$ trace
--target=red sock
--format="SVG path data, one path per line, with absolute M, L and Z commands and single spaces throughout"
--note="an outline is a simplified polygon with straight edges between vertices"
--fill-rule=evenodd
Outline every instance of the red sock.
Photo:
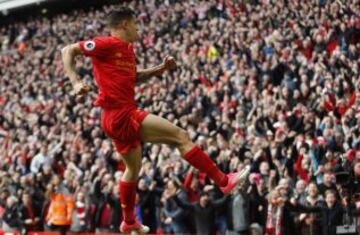
M 121 181 L 120 184 L 120 196 L 121 206 L 123 214 L 123 218 L 126 223 L 129 224 L 133 224 L 135 221 L 135 210 L 134 212 L 136 195 L 137 182 L 129 182 Z
M 228 179 L 226 175 L 221 171 L 207 154 L 201 150 L 199 146 L 195 146 L 182 157 L 186 160 L 193 166 L 202 172 L 206 173 L 218 186 L 222 187 L 227 185 Z

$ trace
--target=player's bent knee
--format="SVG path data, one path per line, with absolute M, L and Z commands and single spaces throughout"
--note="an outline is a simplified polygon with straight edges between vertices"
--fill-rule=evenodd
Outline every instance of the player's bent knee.
M 178 144 L 179 147 L 188 145 L 192 143 L 190 136 L 187 131 L 184 130 L 179 128 L 177 136 Z

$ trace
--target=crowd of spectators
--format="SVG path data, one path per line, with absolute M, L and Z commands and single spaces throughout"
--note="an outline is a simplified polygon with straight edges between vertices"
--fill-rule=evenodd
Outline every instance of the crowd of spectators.
M 161 63 L 166 54 L 174 56 L 179 64 L 177 69 L 137 86 L 135 93 L 139 106 L 150 112 L 166 118 L 189 132 L 193 140 L 201 146 L 226 173 L 251 165 L 251 174 L 248 181 L 243 183 L 229 196 L 223 196 L 204 174 L 191 168 L 179 158 L 179 153 L 170 146 L 144 144 L 143 163 L 138 188 L 136 213 L 140 221 L 151 228 L 151 232 L 211 234 L 217 232 L 235 234 L 335 234 L 336 226 L 346 223 L 349 214 L 356 217 L 359 208 L 360 152 L 359 90 L 360 83 L 360 0 L 192 0 L 186 1 L 164 0 L 138 0 L 125 3 L 136 10 L 141 40 L 135 47 L 139 68 L 146 68 Z M 65 45 L 108 33 L 105 28 L 106 13 L 118 5 L 107 5 L 102 8 L 85 11 L 78 9 L 50 17 L 35 17 L 23 22 L 15 22 L 0 29 L 0 211 L 2 229 L 7 231 L 52 230 L 83 232 L 117 232 L 121 219 L 118 186 L 122 173 L 121 158 L 102 131 L 100 125 L 101 110 L 92 105 L 96 92 L 90 58 L 78 57 L 77 67 L 81 75 L 92 87 L 92 93 L 81 103 L 76 102 L 70 84 L 63 72 L 60 50 Z M 349 172 L 352 184 L 344 187 L 338 176 L 340 171 L 345 179 Z

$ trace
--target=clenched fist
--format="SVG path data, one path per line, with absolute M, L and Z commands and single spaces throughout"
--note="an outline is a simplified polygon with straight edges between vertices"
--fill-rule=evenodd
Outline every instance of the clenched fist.
M 83 82 L 81 81 L 77 82 L 73 85 L 74 92 L 75 90 L 76 95 L 80 95 L 81 96 L 85 95 L 90 91 L 90 87 Z
M 170 70 L 173 69 L 177 67 L 177 65 L 174 58 L 171 56 L 166 56 L 163 63 L 164 67 L 166 70 Z

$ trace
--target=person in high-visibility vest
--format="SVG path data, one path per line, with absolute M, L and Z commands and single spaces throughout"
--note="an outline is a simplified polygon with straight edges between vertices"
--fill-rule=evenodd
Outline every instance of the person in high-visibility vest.
M 48 189 L 48 195 L 50 202 L 50 204 L 46 220 L 51 229 L 58 231 L 63 235 L 67 234 L 66 233 L 69 229 L 71 225 L 72 221 L 72 216 L 74 208 L 74 200 L 71 195 L 69 191 L 63 183 L 62 185 L 60 178 L 56 175 Z

